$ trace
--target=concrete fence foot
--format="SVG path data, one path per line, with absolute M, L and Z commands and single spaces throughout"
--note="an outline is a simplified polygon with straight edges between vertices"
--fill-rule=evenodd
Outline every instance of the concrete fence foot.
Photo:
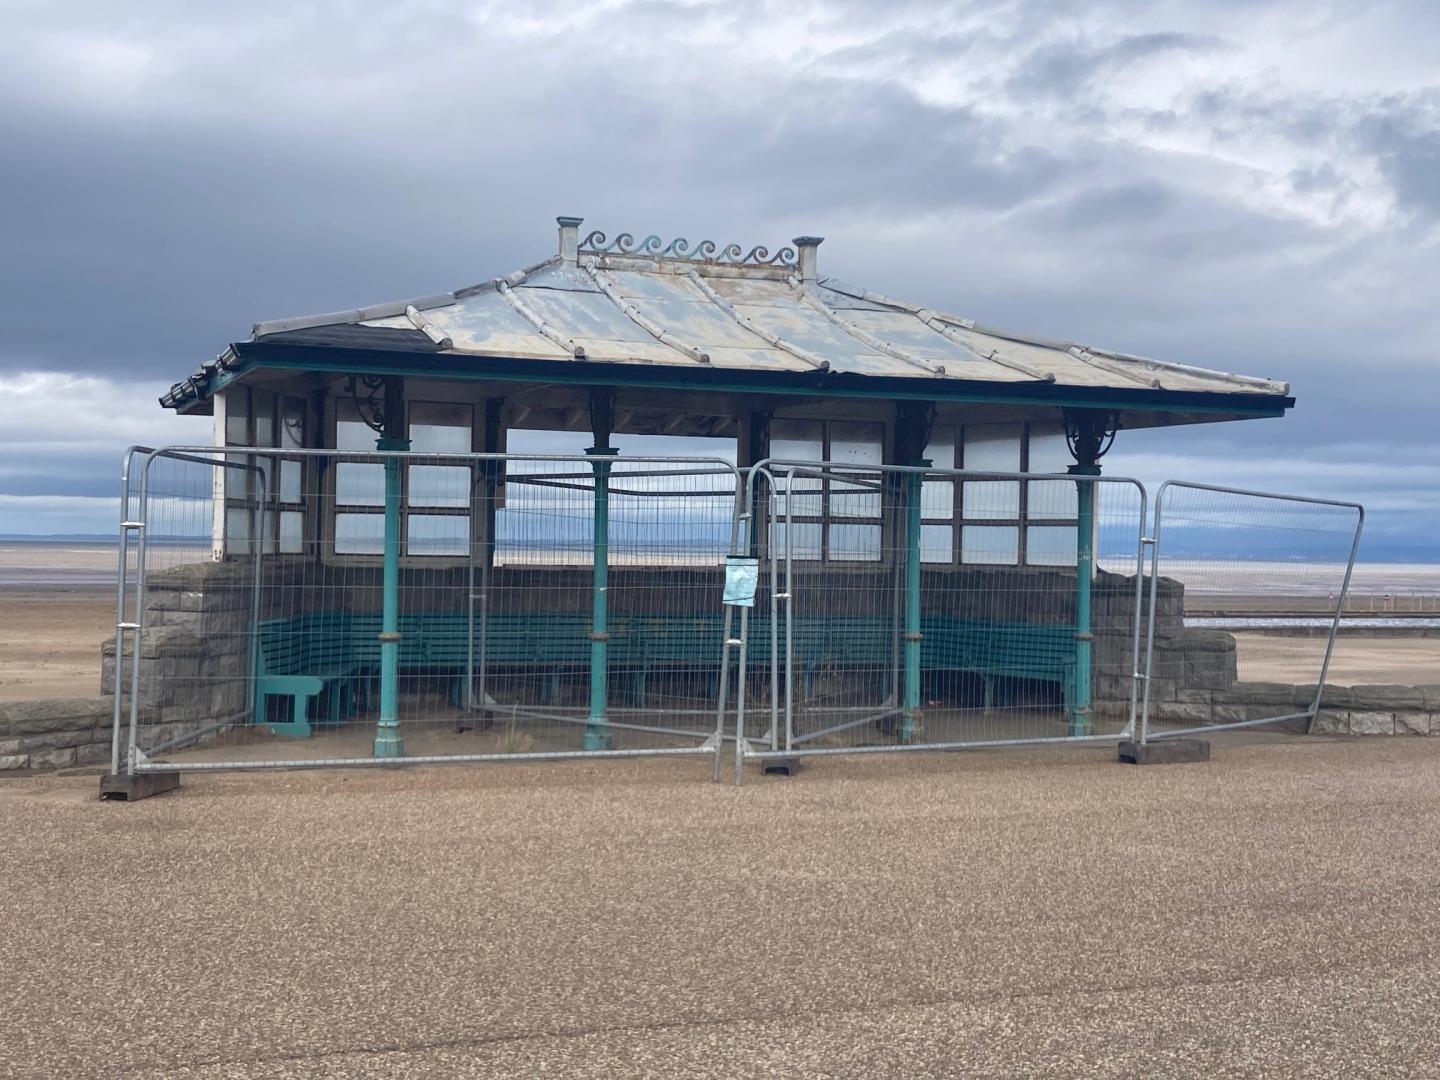
M 1174 738 L 1142 743 L 1131 740 L 1119 742 L 1117 755 L 1118 762 L 1139 765 L 1202 762 L 1210 759 L 1210 743 L 1205 740 L 1185 738 Z
M 100 796 L 101 800 L 135 801 L 178 789 L 180 785 L 180 775 L 178 771 L 124 774 L 106 774 L 100 778 Z
M 801 759 L 797 757 L 785 757 L 776 759 L 767 759 L 761 762 L 761 771 L 763 775 L 794 776 L 801 770 Z

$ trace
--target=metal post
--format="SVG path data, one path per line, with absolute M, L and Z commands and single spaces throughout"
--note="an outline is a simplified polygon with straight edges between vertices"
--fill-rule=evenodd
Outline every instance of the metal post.
M 613 448 L 598 444 L 584 451 L 591 458 L 594 480 L 592 617 L 590 668 L 590 707 L 583 745 L 586 750 L 607 750 L 611 748 L 611 735 L 606 717 L 608 693 L 608 522 L 609 500 L 608 481 L 613 457 L 619 452 Z
M 1075 675 L 1068 734 L 1072 736 L 1089 735 L 1091 728 L 1093 641 L 1091 604 L 1094 572 L 1094 544 L 1095 528 L 1093 480 L 1078 478 L 1100 475 L 1100 466 L 1093 464 L 1077 464 L 1069 467 L 1070 474 L 1077 476 L 1077 554 Z
M 400 632 L 398 628 L 400 527 L 400 460 L 392 456 L 385 459 L 385 507 L 383 569 L 383 618 L 381 635 L 380 712 L 374 743 L 374 756 L 378 758 L 404 757 L 403 741 L 398 729 L 398 677 Z M 377 442 L 377 449 L 383 451 L 409 451 L 409 439 L 381 437 Z
M 905 535 L 906 551 L 905 575 L 904 686 L 904 707 L 898 736 L 901 743 L 913 743 L 921 734 L 922 717 L 921 704 L 921 556 L 920 545 L 924 472 L 907 472 L 904 476 L 906 519 Z M 930 468 L 931 461 L 920 459 L 914 463 L 918 469 Z

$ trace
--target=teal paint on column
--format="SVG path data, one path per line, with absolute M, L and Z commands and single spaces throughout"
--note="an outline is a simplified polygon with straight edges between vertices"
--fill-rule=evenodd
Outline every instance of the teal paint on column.
M 385 509 L 383 567 L 383 618 L 381 635 L 380 714 L 376 730 L 373 754 L 378 758 L 396 758 L 404 756 L 403 741 L 398 730 L 398 667 L 400 634 L 398 628 L 398 599 L 400 536 L 400 460 L 394 456 L 385 459 Z M 406 451 L 411 447 L 408 439 L 380 438 L 376 448 L 383 451 Z
M 924 473 L 904 473 L 906 520 L 905 534 L 906 554 L 904 656 L 904 702 L 899 738 L 902 743 L 911 743 L 920 737 L 922 724 L 921 697 L 921 546 L 922 498 Z M 926 459 L 914 463 L 917 467 L 928 468 L 931 463 Z
M 1075 676 L 1071 701 L 1070 736 L 1091 734 L 1092 670 L 1093 643 L 1091 601 L 1094 570 L 1094 548 L 1095 526 L 1094 502 L 1095 484 L 1092 480 L 1078 478 L 1100 475 L 1099 465 L 1072 465 L 1069 471 L 1077 477 L 1077 555 Z
M 584 451 L 591 458 L 594 477 L 592 628 L 590 664 L 590 701 L 588 721 L 585 731 L 583 745 L 585 750 L 605 750 L 611 748 L 611 732 L 607 720 L 608 682 L 608 524 L 609 497 L 608 482 L 612 463 L 609 459 L 619 452 L 611 447 L 597 446 Z

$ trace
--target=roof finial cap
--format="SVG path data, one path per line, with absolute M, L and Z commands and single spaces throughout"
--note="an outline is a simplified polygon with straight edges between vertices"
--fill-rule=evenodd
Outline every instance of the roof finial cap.
M 575 264 L 577 260 L 578 242 L 578 230 L 584 218 L 573 216 L 558 216 L 556 220 L 559 227 L 559 255 L 566 264 Z
M 796 236 L 793 240 L 798 252 L 798 263 L 799 275 L 802 281 L 809 282 L 816 280 L 817 274 L 817 248 L 825 240 L 821 236 Z

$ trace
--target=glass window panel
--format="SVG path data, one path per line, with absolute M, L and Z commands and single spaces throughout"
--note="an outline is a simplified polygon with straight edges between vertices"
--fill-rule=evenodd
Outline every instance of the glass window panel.
M 950 469 L 954 467 L 955 459 L 955 427 L 948 425 L 934 427 L 924 455 L 936 469 Z
M 302 500 L 302 486 L 303 466 L 301 462 L 292 460 L 282 460 L 279 464 L 280 473 L 279 488 L 279 496 L 282 502 L 297 503 Z
M 931 563 L 951 563 L 953 555 L 953 526 L 924 524 L 921 528 L 921 561 Z
M 469 453 L 472 448 L 472 411 L 470 405 L 415 402 L 411 405 L 409 434 L 412 450 L 435 453 Z
M 423 466 L 415 465 L 409 467 L 409 484 L 406 504 L 411 507 L 467 507 L 470 501 L 472 472 L 469 466 Z
M 274 421 L 275 395 L 266 391 L 252 390 L 252 411 L 254 415 L 254 445 L 260 447 L 274 447 L 275 429 Z
M 227 445 L 249 445 L 248 412 L 248 390 L 241 386 L 225 392 L 225 439 Z
M 836 463 L 862 465 L 880 465 L 883 461 L 883 445 L 884 425 L 876 422 L 843 422 L 837 421 L 830 424 L 830 460 Z
M 829 558 L 838 561 L 879 561 L 881 554 L 881 525 L 841 523 L 829 526 Z
M 1072 462 L 1061 424 L 1032 424 L 1030 428 L 1028 471 L 1032 473 L 1065 473 Z M 1072 482 L 1042 481 L 1028 484 L 1027 516 L 1039 520 L 1073 520 L 1077 515 L 1076 489 Z
M 1014 565 L 1018 563 L 1018 527 L 1002 526 L 964 526 L 961 535 L 961 560 L 965 563 Z
M 361 451 L 374 451 L 376 447 L 377 434 L 359 419 L 353 404 L 349 402 L 342 402 L 337 406 L 338 410 L 336 429 L 336 448 L 340 450 Z
M 823 421 L 814 420 L 777 419 L 772 420 L 770 436 L 770 457 L 777 459 L 807 461 L 820 461 L 823 457 Z
M 884 424 L 869 422 L 847 422 L 835 421 L 830 424 L 830 445 L 829 460 L 839 465 L 880 465 L 883 461 Z M 881 497 L 878 491 L 860 484 L 851 484 L 834 478 L 832 473 L 830 511 L 833 516 L 879 518 L 881 513 Z M 879 473 L 868 473 L 861 476 L 878 481 Z
M 1020 468 L 1020 442 L 1022 426 L 1019 422 L 998 424 L 969 424 L 964 427 L 964 450 L 963 465 L 966 470 L 986 472 L 1018 472 Z
M 380 514 L 350 513 L 340 513 L 335 516 L 335 550 L 337 554 L 383 555 L 384 533 L 384 516 Z
M 789 513 L 795 517 L 819 517 L 822 512 L 822 481 L 818 476 L 793 474 L 778 470 L 774 474 L 775 494 L 772 513 L 775 517 L 783 519 L 787 511 L 787 495 L 789 504 Z
M 926 479 L 922 489 L 922 514 L 925 518 L 950 520 L 953 516 L 954 500 L 954 490 L 952 481 Z M 936 469 L 953 469 L 955 461 L 955 427 L 946 425 L 937 427 L 933 430 L 924 455 Z
M 407 553 L 412 556 L 467 555 L 469 548 L 469 518 L 461 515 L 412 515 L 408 518 Z
M 819 559 L 821 554 L 821 526 L 817 523 L 791 523 L 788 527 L 791 557 L 795 559 Z M 787 525 L 782 522 L 776 522 L 773 526 L 771 535 L 773 547 L 777 557 L 783 559 L 786 553 Z
M 280 514 L 279 525 L 279 549 L 281 553 L 292 554 L 303 552 L 303 537 L 304 513 L 299 511 L 287 511 Z
M 963 468 L 969 471 L 1018 472 L 1020 468 L 1020 441 L 1023 426 L 1018 423 L 972 424 L 964 427 Z M 1015 481 L 979 481 L 965 483 L 962 488 L 963 516 L 972 519 L 1017 519 L 1019 512 L 1019 484 Z
M 881 494 L 872 484 L 847 483 L 839 480 L 831 480 L 831 516 L 840 517 L 880 518 L 881 514 Z M 877 473 L 875 479 L 880 479 Z
M 336 502 L 343 505 L 384 506 L 384 465 L 377 463 L 340 462 L 336 466 Z
M 1019 481 L 968 481 L 962 484 L 962 507 L 963 517 L 970 519 L 1008 520 L 1017 518 L 1019 513 Z
M 267 511 L 263 517 L 264 525 L 264 552 L 270 554 L 278 551 L 278 533 L 279 525 L 276 511 Z
M 1064 474 L 1073 462 L 1060 424 L 1036 424 L 1030 426 L 1028 471 L 1032 473 Z
M 287 397 L 282 399 L 281 410 L 281 431 L 280 446 L 287 448 L 302 448 L 305 444 L 304 404 L 301 400 Z
M 1075 483 L 1070 481 L 1028 481 L 1027 486 L 1027 516 L 1036 520 L 1074 520 L 1078 514 L 1078 503 Z
M 954 487 L 952 482 L 928 480 L 922 486 L 922 517 L 929 519 L 940 519 L 949 520 L 953 517 L 954 503 Z
M 1064 566 L 1075 566 L 1077 562 L 1077 532 L 1075 526 L 1032 526 L 1027 529 L 1026 546 L 1026 560 L 1029 565 Z
M 231 554 L 247 554 L 251 552 L 250 535 L 250 511 L 245 508 L 226 508 L 226 549 Z

